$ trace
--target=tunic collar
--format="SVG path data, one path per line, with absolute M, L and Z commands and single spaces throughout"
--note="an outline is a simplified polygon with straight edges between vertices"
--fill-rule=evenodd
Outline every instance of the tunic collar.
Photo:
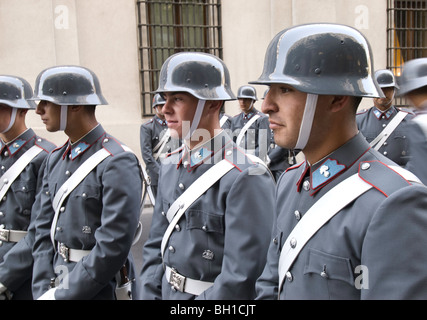
M 106 134 L 106 133 L 102 126 L 99 123 L 97 126 L 80 139 L 74 143 L 69 142 L 68 140 L 66 149 L 63 155 L 63 159 L 68 156 L 72 160 L 74 160 L 86 152 L 92 145 Z
M 243 112 L 242 111 L 243 119 L 245 120 L 249 120 L 255 115 L 259 112 L 253 107 L 250 112 L 246 114 Z
M 358 159 L 370 149 L 370 146 L 360 132 L 356 136 L 351 139 L 345 144 L 321 160 L 311 166 L 307 161 L 304 162 L 301 176 L 297 183 L 298 192 L 303 188 L 308 191 L 313 195 L 339 176 L 355 163 Z M 309 182 L 308 184 L 306 177 L 309 176 Z
M 228 134 L 222 129 L 217 135 L 208 141 L 196 147 L 191 151 L 186 144 L 182 149 L 179 162 L 178 161 L 177 169 L 182 165 L 187 168 L 188 171 L 190 171 L 204 163 L 215 163 L 214 156 L 224 149 L 225 146 L 232 142 L 232 140 Z
M 385 111 L 382 111 L 375 107 L 373 108 L 373 112 L 377 119 L 380 120 L 384 119 L 388 120 L 393 114 L 397 113 L 397 111 L 392 105 L 390 108 Z
M 4 156 L 8 156 L 11 157 L 13 156 L 26 145 L 28 141 L 29 141 L 35 137 L 35 133 L 32 129 L 28 129 L 25 131 L 20 135 L 12 141 L 7 143 L 0 139 L 0 153 L 2 153 L 6 149 Z
M 167 126 L 167 121 L 160 118 L 156 115 L 154 117 L 155 121 L 157 121 L 157 123 L 158 123 L 162 126 Z

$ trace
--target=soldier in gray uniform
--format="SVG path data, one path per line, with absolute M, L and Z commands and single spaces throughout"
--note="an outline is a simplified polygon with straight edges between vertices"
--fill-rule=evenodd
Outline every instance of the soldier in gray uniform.
M 402 74 L 398 80 L 400 87 L 398 91 L 398 95 L 407 97 L 415 108 L 415 117 L 412 119 L 410 129 L 410 143 L 411 157 L 406 166 L 406 168 L 415 174 L 423 183 L 427 185 L 427 171 L 425 166 L 425 162 L 427 158 L 427 58 L 419 58 L 408 61 L 404 64 Z
M 408 127 L 408 123 L 414 115 L 406 110 L 400 110 L 392 104 L 398 86 L 395 80 L 393 73 L 389 70 L 385 69 L 375 71 L 375 78 L 385 96 L 384 98 L 373 98 L 374 105 L 373 107 L 362 111 L 356 115 L 356 120 L 360 131 L 364 135 L 371 146 L 387 157 L 401 166 L 405 166 L 408 161 L 410 155 L 408 137 L 409 139 Z
M 164 115 L 162 112 L 162 108 L 165 102 L 165 101 L 160 94 L 156 94 L 153 99 L 153 108 L 155 112 L 155 116 L 140 127 L 140 141 L 142 157 L 145 164 L 149 176 L 154 197 L 156 197 L 157 192 L 158 178 L 159 171 L 162 159 L 173 150 L 179 147 L 179 139 L 171 139 L 171 138 Z
M 185 52 L 172 55 L 165 62 L 161 70 L 158 92 L 162 94 L 166 100 L 163 110 L 170 129 L 178 136 L 184 138 L 184 146 L 166 158 L 160 169 L 159 186 L 149 237 L 144 246 L 141 279 L 141 299 L 253 299 L 255 295 L 255 282 L 265 263 L 272 223 L 274 184 L 272 177 L 259 159 L 245 154 L 243 150 L 236 146 L 226 131 L 220 128 L 219 113 L 224 101 L 236 99 L 230 88 L 229 72 L 222 60 L 210 54 Z
M 25 79 L 15 76 L 1 75 L 0 80 L 0 170 L 1 174 L 0 185 L 0 236 L 0 300 L 7 299 L 19 300 L 24 299 L 32 299 L 31 286 L 31 280 L 33 260 L 32 256 L 33 234 L 27 234 L 34 211 L 32 209 L 37 191 L 41 188 L 41 171 L 42 163 L 50 151 L 54 149 L 55 145 L 36 135 L 32 129 L 27 127 L 25 121 L 28 110 L 33 110 L 37 107 L 34 102 L 29 100 L 32 96 L 32 87 Z
M 237 98 L 242 112 L 235 116 L 231 120 L 231 130 L 233 138 L 237 145 L 244 149 L 248 152 L 257 156 L 267 163 L 267 155 L 270 149 L 271 131 L 269 127 L 269 121 L 267 116 L 255 108 L 254 104 L 258 100 L 256 90 L 253 86 L 247 85 L 239 87 Z
M 36 299 L 80 300 L 99 299 L 109 300 L 119 298 L 116 294 L 122 291 L 122 286 L 130 287 L 126 277 L 132 278 L 132 259 L 130 252 L 139 221 L 142 186 L 141 168 L 136 155 L 105 131 L 97 121 L 95 115 L 96 106 L 108 104 L 102 94 L 97 76 L 89 69 L 77 66 L 57 66 L 42 71 L 36 81 L 34 100 L 40 100 L 36 110 L 49 132 L 62 131 L 70 138 L 65 144 L 52 152 L 46 159 L 41 191 L 37 197 L 40 207 L 35 223 L 36 233 L 33 255 L 34 259 L 33 280 L 33 294 Z
M 373 63 L 369 44 L 364 36 L 355 29 L 344 25 L 319 23 L 295 26 L 280 32 L 271 42 L 267 50 L 263 74 L 254 84 L 270 85 L 262 110 L 269 115 L 276 143 L 283 147 L 302 150 L 306 158 L 304 162 L 288 169 L 278 181 L 276 192 L 276 215 L 266 265 L 256 284 L 257 299 L 427 299 L 427 293 L 427 251 L 425 247 L 427 240 L 427 189 L 414 175 L 371 148 L 356 126 L 356 112 L 362 97 L 381 97 L 381 90 L 373 79 Z

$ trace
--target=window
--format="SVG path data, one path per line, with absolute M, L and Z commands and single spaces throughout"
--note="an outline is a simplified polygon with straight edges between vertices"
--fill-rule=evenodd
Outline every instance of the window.
M 210 53 L 222 58 L 221 17 L 221 0 L 137 0 L 139 54 L 142 110 L 142 117 L 152 116 L 153 112 L 151 107 L 153 95 L 158 86 L 158 78 L 162 64 L 172 54 L 183 51 L 194 51 Z
M 388 15 L 387 19 L 388 23 L 387 34 L 387 68 L 391 70 L 397 77 L 400 76 L 402 67 L 405 62 L 416 58 L 427 57 L 427 6 L 425 0 L 420 1 L 410 0 L 388 0 Z M 397 98 L 396 105 L 403 106 L 407 105 L 403 98 Z

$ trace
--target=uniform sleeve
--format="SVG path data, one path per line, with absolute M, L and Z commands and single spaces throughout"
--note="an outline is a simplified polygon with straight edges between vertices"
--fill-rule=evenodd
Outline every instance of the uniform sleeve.
M 33 298 L 36 299 L 45 293 L 49 289 L 50 279 L 56 276 L 52 266 L 54 253 L 54 249 L 50 237 L 50 229 L 54 215 L 54 211 L 51 204 L 48 185 L 49 178 L 48 173 L 48 157 L 45 163 L 45 167 L 42 180 L 42 186 L 36 197 L 35 205 L 32 213 L 34 221 L 30 226 L 30 231 L 34 233 L 33 258 L 34 259 L 32 284 Z
M 276 238 L 282 233 L 277 227 L 277 221 L 278 211 L 275 204 L 274 209 L 274 218 L 272 232 L 270 232 L 269 237 L 270 241 L 267 256 L 267 260 L 262 273 L 256 282 L 256 300 L 277 300 L 278 294 L 278 284 L 279 282 L 278 267 L 280 255 L 280 244 L 281 242 L 279 238 Z M 276 186 L 274 203 L 276 203 L 277 192 L 277 188 Z M 279 185 L 281 180 L 284 176 L 283 174 L 276 184 Z
M 367 231 L 362 249 L 361 264 L 361 271 L 356 279 L 355 284 L 361 286 L 361 298 L 373 300 L 379 299 L 396 300 L 427 299 L 427 270 L 426 266 L 427 256 L 426 244 L 427 240 L 427 188 L 422 186 L 404 188 L 397 191 L 384 201 L 375 214 Z
M 164 273 L 162 263 L 162 258 L 160 250 L 163 236 L 168 226 L 168 221 L 162 214 L 162 205 L 161 192 L 158 192 L 156 200 L 156 205 L 153 212 L 151 225 L 148 239 L 146 241 L 143 248 L 143 263 L 140 278 L 140 300 L 158 300 L 162 299 L 162 278 Z
M 151 176 L 154 173 L 158 173 L 159 171 L 160 166 L 158 162 L 154 159 L 153 155 L 152 146 L 152 132 L 151 128 L 147 125 L 142 125 L 140 129 L 140 142 L 142 157 L 145 164 Z M 152 179 L 155 177 L 151 177 Z
M 140 205 L 142 189 L 142 181 L 141 174 L 136 156 L 128 151 L 106 158 L 107 163 L 102 174 L 102 206 L 101 224 L 95 232 L 96 243 L 89 255 L 82 258 L 68 274 L 67 282 L 68 287 L 58 288 L 55 294 L 56 299 L 91 299 L 114 278 L 125 262 L 129 254 L 136 231 L 140 215 Z
M 273 218 L 274 192 L 274 183 L 268 172 L 261 175 L 252 173 L 251 168 L 239 175 L 233 184 L 227 197 L 225 219 L 224 256 L 221 271 L 210 288 L 197 297 L 198 299 L 219 300 L 234 300 L 238 291 L 240 299 L 255 299 L 255 281 L 261 273 L 264 267 L 269 243 Z
M 27 235 L 14 246 L 12 247 L 4 257 L 3 261 L 0 265 L 0 283 L 2 283 L 12 292 L 14 292 L 20 288 L 27 280 L 31 279 L 33 264 L 32 250 L 33 248 L 35 233 L 34 223 L 36 215 L 39 211 L 39 201 L 35 200 L 40 199 L 37 195 L 32 207 L 30 224 L 27 230 Z M 38 174 L 36 186 L 37 193 L 39 193 L 41 189 L 42 180 L 45 164 L 44 160 L 39 161 L 43 163 L 37 165 L 38 170 Z M 39 157 L 45 158 L 46 153 L 41 153 Z

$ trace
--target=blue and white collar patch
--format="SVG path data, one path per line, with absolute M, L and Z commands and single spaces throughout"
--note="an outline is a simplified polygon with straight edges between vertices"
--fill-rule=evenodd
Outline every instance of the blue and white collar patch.
M 380 120 L 381 119 L 385 119 L 387 120 L 392 116 L 393 112 L 393 108 L 389 108 L 387 111 L 383 112 L 382 112 L 376 108 L 373 111 L 374 115 Z
M 71 148 L 70 158 L 73 160 L 85 151 L 90 147 L 90 145 L 84 142 L 80 142 L 75 145 L 74 144 Z
M 341 172 L 346 169 L 346 166 L 338 163 L 337 160 L 329 159 L 327 159 L 323 164 L 318 167 L 312 174 L 312 189 L 314 190 L 325 184 L 336 176 Z
M 204 162 L 207 159 L 211 157 L 213 153 L 212 151 L 204 147 L 199 150 L 195 152 L 191 152 L 190 162 L 190 166 L 193 167 L 197 166 Z

